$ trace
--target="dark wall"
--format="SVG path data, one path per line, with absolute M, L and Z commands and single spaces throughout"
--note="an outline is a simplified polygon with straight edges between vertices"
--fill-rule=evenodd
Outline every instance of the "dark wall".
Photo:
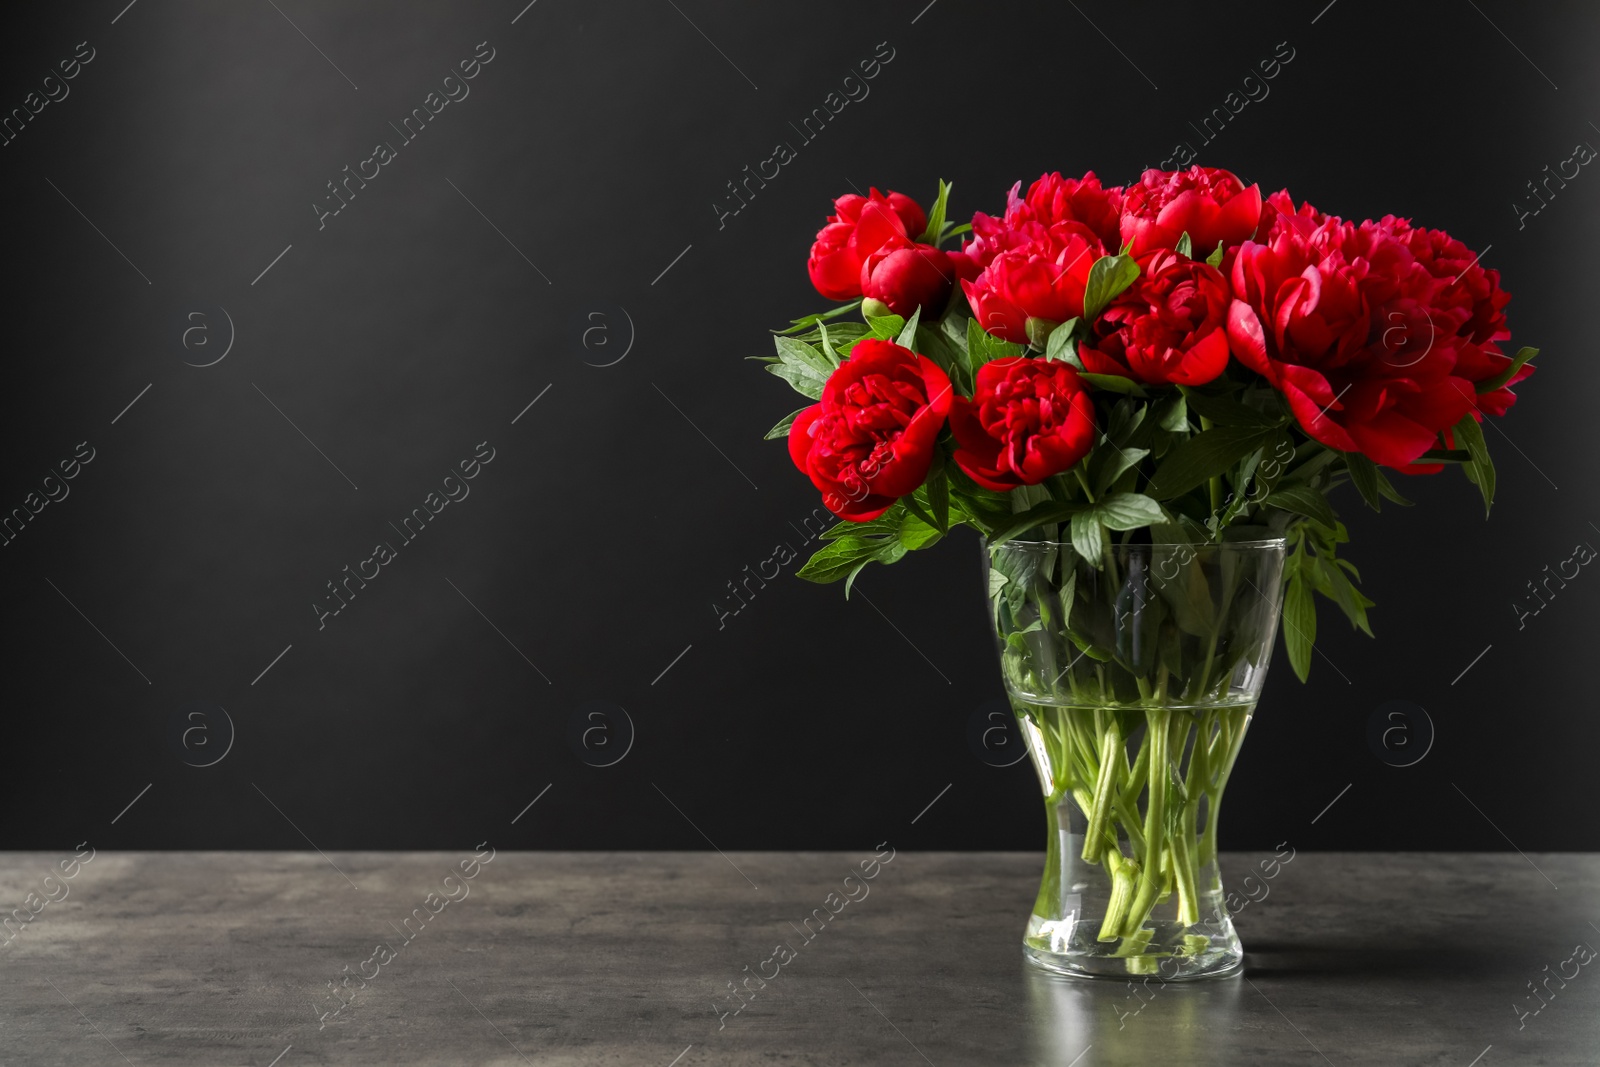
M 803 553 L 817 496 L 763 432 L 797 400 L 744 356 L 768 350 L 768 328 L 820 307 L 803 260 L 834 195 L 875 184 L 930 198 L 939 177 L 955 181 L 955 213 L 1000 209 L 1010 183 L 1054 169 L 1126 182 L 1188 140 L 1201 159 L 1354 219 L 1394 212 L 1455 233 L 1504 274 L 1514 339 L 1547 352 L 1514 411 L 1490 433 L 1502 480 L 1492 521 L 1456 473 L 1405 482 L 1415 509 L 1344 507 L 1379 637 L 1358 637 L 1326 607 L 1310 685 L 1277 664 L 1229 794 L 1223 841 L 1230 847 L 1600 849 L 1590 769 L 1600 731 L 1590 688 L 1600 579 L 1584 570 L 1533 616 L 1512 604 L 1583 542 L 1598 544 L 1592 390 L 1599 176 L 1583 170 L 1534 214 L 1525 184 L 1599 137 L 1593 5 L 1315 0 L 1290 4 L 743 3 L 697 0 L 315 4 L 99 0 L 7 17 L 0 108 L 63 90 L 0 149 L 7 263 L 4 510 L 56 494 L 0 551 L 7 625 L 0 846 L 15 848 L 452 848 L 489 838 L 507 848 L 633 848 L 1038 847 L 1043 826 L 1030 767 L 977 739 L 1002 692 L 984 622 L 977 546 L 967 537 L 861 577 L 858 598 L 782 575 L 729 615 L 727 587 L 786 544 Z M 795 124 L 873 54 L 893 57 L 820 135 L 802 144 Z M 1274 54 L 1293 56 L 1209 144 L 1190 128 Z M 781 141 L 797 154 L 737 215 L 714 206 Z M 378 572 L 337 615 L 319 615 L 344 567 Z M 335 216 L 327 185 L 348 167 L 376 173 Z M 408 542 L 396 527 L 447 487 L 455 499 Z M 445 90 L 458 95 L 407 142 L 401 119 Z M 84 41 L 94 57 L 67 83 L 44 79 Z M 475 53 L 489 58 L 468 82 L 444 80 Z M 44 481 L 81 450 L 72 480 Z

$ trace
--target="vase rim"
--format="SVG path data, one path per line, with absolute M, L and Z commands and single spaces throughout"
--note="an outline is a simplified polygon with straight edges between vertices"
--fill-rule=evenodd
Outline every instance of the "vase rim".
M 1240 541 L 1214 542 L 1164 541 L 1112 546 L 1116 549 L 1156 548 L 1173 548 L 1188 547 L 1197 549 L 1286 547 L 1287 537 L 1275 537 Z M 1048 547 L 1071 547 L 1071 541 L 1049 541 L 1018 538 L 1010 538 L 1000 544 L 1005 545 Z

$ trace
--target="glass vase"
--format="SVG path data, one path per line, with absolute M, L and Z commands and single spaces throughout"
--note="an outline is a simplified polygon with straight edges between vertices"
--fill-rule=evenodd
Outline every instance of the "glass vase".
M 991 605 L 1004 682 L 1042 785 L 1048 829 L 1045 871 L 1024 939 L 1025 957 L 1046 971 L 1082 977 L 1151 976 L 1175 981 L 1237 974 L 1243 951 L 1225 905 L 1217 862 L 1217 825 L 1220 803 L 1263 684 L 1276 634 L 1285 542 L 1274 539 L 1216 544 L 1107 544 L 1091 559 L 1068 542 L 1014 541 L 985 546 Z

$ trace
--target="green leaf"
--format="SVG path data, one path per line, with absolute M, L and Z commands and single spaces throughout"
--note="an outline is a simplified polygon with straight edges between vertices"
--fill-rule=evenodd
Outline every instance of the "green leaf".
M 820 348 L 823 355 L 836 367 L 842 362 L 842 357 L 833 345 L 828 326 L 824 323 L 817 323 L 817 329 Z
M 1243 403 L 1231 396 L 1211 395 L 1190 387 L 1180 387 L 1180 391 L 1186 399 L 1188 408 L 1217 426 L 1233 426 L 1271 428 L 1285 425 L 1289 420 L 1287 414 L 1280 412 L 1275 415 L 1260 411 Z
M 968 338 L 969 324 L 973 321 L 958 315 L 952 315 L 943 319 L 938 325 L 939 330 L 946 340 L 959 351 L 964 361 L 968 353 Z
M 1225 242 L 1219 242 L 1217 248 L 1207 256 L 1205 262 L 1210 266 L 1217 268 L 1221 266 L 1224 256 Z
M 1481 394 L 1493 391 L 1506 385 L 1521 367 L 1532 358 L 1538 355 L 1539 350 L 1531 347 L 1523 347 L 1514 356 L 1511 363 L 1501 372 L 1493 377 L 1477 383 L 1475 387 L 1477 393 Z
M 1316 560 L 1318 590 L 1331 599 L 1337 604 L 1355 628 L 1373 637 L 1366 610 L 1375 603 L 1362 595 L 1340 564 L 1344 563 L 1328 556 L 1319 554 Z
M 943 533 L 948 533 L 949 525 L 949 483 L 942 470 L 932 474 L 924 486 L 930 511 L 937 527 Z
M 1029 510 L 1016 514 L 1007 522 L 996 526 L 988 539 L 991 544 L 997 544 L 1042 525 L 1066 521 L 1078 513 L 1087 510 L 1089 505 L 1075 502 L 1064 502 L 1051 500 L 1037 505 Z
M 1142 448 L 1122 448 L 1108 442 L 1106 447 L 1098 450 L 1091 456 L 1090 465 L 1095 468 L 1092 482 L 1093 492 L 1098 500 L 1125 472 L 1135 466 L 1150 452 Z
M 987 536 L 1011 522 L 1014 514 L 1009 506 L 1008 494 L 1003 494 L 977 486 L 959 467 L 951 466 L 946 468 L 946 475 L 951 487 L 951 507 L 957 521 L 971 526 Z
M 842 520 L 822 533 L 822 539 L 831 540 L 846 537 L 855 537 L 859 539 L 892 535 L 898 530 L 904 515 L 898 503 L 878 518 L 864 522 Z
M 1309 518 L 1331 530 L 1337 527 L 1337 517 L 1321 491 L 1306 485 L 1291 485 L 1273 490 L 1263 501 L 1263 506 L 1279 508 Z
M 804 407 L 788 414 L 764 435 L 764 440 L 771 440 L 781 438 L 786 438 L 789 434 L 791 426 L 798 415 L 809 409 Z
M 937 532 L 937 524 L 934 518 L 916 498 L 915 494 L 900 498 L 908 514 L 908 521 L 913 516 L 923 525 Z
M 1381 511 L 1381 498 L 1378 487 L 1379 472 L 1372 460 L 1360 453 L 1351 452 L 1343 454 L 1353 484 L 1368 506 L 1375 512 Z
M 845 599 L 848 600 L 853 587 L 854 582 L 864 568 L 874 560 L 866 559 L 856 563 L 845 578 L 844 593 Z
M 1108 423 L 1104 428 L 1101 443 L 1142 447 L 1150 435 L 1139 432 L 1150 409 L 1150 405 L 1139 403 L 1131 397 L 1122 397 L 1111 405 Z
M 944 533 L 919 514 L 921 506 L 909 497 L 904 497 L 876 519 L 865 522 L 842 521 L 821 534 L 827 545 L 816 553 L 798 573 L 804 579 L 824 584 L 844 578 L 846 598 L 858 573 L 869 562 L 891 564 L 904 557 L 907 552 L 928 547 L 942 538 Z
M 1175 245 L 1175 251 L 1186 258 L 1193 258 L 1192 251 L 1192 242 L 1189 234 L 1185 230 Z
M 1114 493 L 1099 500 L 1092 509 L 1092 514 L 1098 523 L 1112 530 L 1122 531 L 1134 529 L 1165 521 L 1166 517 L 1160 505 L 1151 497 L 1137 493 Z M 1074 536 L 1076 544 L 1076 524 L 1074 525 Z
M 1025 327 L 1031 346 L 1042 351 L 1046 349 L 1048 339 L 1053 332 L 1061 323 L 1048 319 L 1030 316 L 1025 322 Z
M 1461 448 L 1449 449 L 1435 448 L 1425 452 L 1414 462 L 1421 463 L 1459 463 L 1463 464 L 1472 462 L 1473 456 L 1467 449 Z
M 1104 255 L 1095 262 L 1091 268 L 1086 286 L 1084 300 L 1084 319 L 1093 320 L 1118 295 L 1125 290 L 1138 278 L 1140 270 L 1136 261 L 1130 255 Z
M 835 368 L 835 364 L 811 345 L 790 337 L 775 337 L 775 347 L 780 363 L 768 366 L 769 371 L 787 380 L 796 390 L 813 399 L 819 399 L 823 385 Z
M 1468 412 L 1454 428 L 1454 438 L 1460 444 L 1464 445 L 1472 459 L 1463 469 L 1469 481 L 1478 486 L 1485 504 L 1486 519 L 1492 506 L 1496 485 L 1496 472 L 1486 444 L 1482 430 L 1473 412 Z
M 1074 550 L 1085 560 L 1098 570 L 1102 564 L 1103 544 L 1104 532 L 1100 523 L 1093 510 L 1080 510 L 1073 513 L 1071 519 L 1071 539 Z
M 819 400 L 826 377 L 808 367 L 781 363 L 767 364 L 766 369 L 771 373 L 787 381 L 796 392 L 813 400 Z
M 1378 470 L 1378 491 L 1383 498 L 1403 507 L 1414 506 L 1413 503 L 1398 493 L 1382 470 Z
M 848 350 L 858 339 L 871 334 L 868 326 L 863 322 L 830 323 L 826 328 L 827 339 L 841 359 L 848 355 Z M 817 326 L 819 344 L 822 338 L 823 323 Z
M 1172 433 L 1186 432 L 1189 428 L 1186 397 L 1179 393 L 1163 404 L 1157 417 L 1157 425 L 1162 429 Z
M 800 333 L 822 322 L 836 318 L 854 310 L 861 304 L 858 299 L 826 312 L 809 315 L 799 319 L 791 320 L 792 325 L 784 330 L 772 332 L 781 335 L 788 335 Z
M 869 316 L 867 320 L 872 336 L 885 340 L 894 340 L 904 330 L 905 322 L 902 317 L 895 315 L 886 316 Z
M 974 375 L 985 364 L 997 359 L 1010 358 L 1020 355 L 1024 347 L 992 336 L 982 329 L 976 319 L 968 319 L 967 338 L 968 359 Z
M 1082 323 L 1081 318 L 1074 318 L 1055 327 L 1050 333 L 1044 346 L 1046 359 L 1067 362 L 1081 372 L 1083 368 L 1077 353 L 1077 347 L 1073 340 Z
M 929 523 L 920 513 L 913 512 L 907 514 L 897 534 L 898 543 L 908 550 L 919 550 L 930 546 L 940 540 L 943 535 L 935 525 Z
M 1169 452 L 1151 480 L 1148 491 L 1156 500 L 1168 500 L 1183 494 L 1226 472 L 1233 464 L 1271 439 L 1277 428 L 1218 426 L 1193 436 L 1178 445 Z
M 935 244 L 941 235 L 945 225 L 948 197 L 953 188 L 953 184 L 940 180 L 937 197 L 933 209 L 929 214 L 927 229 L 916 239 L 920 242 L 931 245 Z
M 1177 626 L 1185 632 L 1198 637 L 1209 637 L 1215 630 L 1215 610 L 1205 569 L 1194 550 L 1185 545 L 1152 550 L 1152 564 L 1150 571 L 1156 589 L 1168 603 Z
M 919 306 L 913 313 L 912 317 L 904 323 L 903 327 L 896 338 L 896 343 L 905 348 L 915 351 L 915 342 L 917 328 L 920 321 L 921 308 Z
M 918 324 L 913 350 L 931 359 L 956 383 L 958 392 L 970 392 L 970 376 L 967 370 L 964 353 L 951 342 L 944 333 L 930 326 Z
M 1291 574 L 1285 594 L 1283 609 L 1283 624 L 1286 648 L 1290 663 L 1297 677 L 1303 682 L 1307 681 L 1316 631 L 1316 618 L 1312 592 L 1298 565 Z
M 994 598 L 999 596 L 1009 579 L 1006 575 L 996 568 L 990 568 L 989 573 L 989 597 Z
M 857 537 L 846 536 L 831 541 L 811 556 L 810 560 L 796 573 L 799 578 L 821 584 L 830 583 L 846 576 L 857 564 L 870 560 L 877 547 Z
M 1149 397 L 1148 392 L 1138 383 L 1129 378 L 1118 375 L 1106 375 L 1080 371 L 1079 376 L 1084 382 L 1098 389 L 1141 398 Z

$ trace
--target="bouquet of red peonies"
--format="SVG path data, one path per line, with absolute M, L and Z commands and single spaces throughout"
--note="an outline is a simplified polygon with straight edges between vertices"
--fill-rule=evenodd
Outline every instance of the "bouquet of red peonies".
M 1354 224 L 1212 168 L 1148 172 L 1125 188 L 1051 174 L 1011 191 L 1004 213 L 957 226 L 946 220 L 950 186 L 942 183 L 930 213 L 901 193 L 841 196 L 812 248 L 808 271 L 819 293 L 844 305 L 800 319 L 779 334 L 767 368 L 813 402 L 773 428 L 840 522 L 799 574 L 814 581 L 852 580 L 870 562 L 892 563 L 965 523 L 984 538 L 990 610 L 1003 681 L 1043 787 L 1048 825 L 1044 876 L 1023 941 L 1026 957 L 1055 974 L 1183 979 L 1237 974 L 1243 958 L 1217 866 L 1218 808 L 1262 688 L 1280 620 L 1293 669 L 1306 678 L 1317 628 L 1313 593 L 1332 599 L 1358 628 L 1370 633 L 1355 568 L 1337 552 L 1348 536 L 1328 498 L 1346 482 L 1376 511 L 1384 500 L 1404 504 L 1385 469 L 1415 475 L 1459 465 L 1490 504 L 1496 482 L 1480 420 L 1507 412 L 1535 350 L 1504 353 L 1506 292 L 1460 241 L 1391 216 Z
M 1225 170 L 1197 167 L 1175 172 L 1150 170 L 1125 188 L 1051 174 L 1011 191 L 1003 213 L 958 226 L 946 220 L 950 186 L 942 182 L 931 212 L 898 192 L 843 195 L 813 245 L 808 266 L 816 290 L 842 306 L 797 320 L 779 335 L 767 368 L 812 402 L 773 427 L 840 523 L 799 574 L 814 581 L 852 580 L 868 562 L 892 563 L 966 523 L 994 548 L 1016 538 L 1055 544 L 1096 569 L 1116 546 L 1141 543 L 1202 545 L 1284 539 L 1284 633 L 1294 670 L 1306 677 L 1315 631 L 1314 591 L 1333 600 L 1358 628 L 1370 633 L 1354 567 L 1336 555 L 1347 536 L 1328 495 L 1348 481 L 1374 510 L 1385 500 L 1405 504 L 1384 469 L 1415 476 L 1457 465 L 1491 502 L 1496 479 L 1479 422 L 1506 412 L 1536 350 L 1505 354 L 1507 293 L 1473 253 L 1450 235 L 1391 216 L 1355 223 L 1294 202 L 1286 190 L 1267 196 Z

